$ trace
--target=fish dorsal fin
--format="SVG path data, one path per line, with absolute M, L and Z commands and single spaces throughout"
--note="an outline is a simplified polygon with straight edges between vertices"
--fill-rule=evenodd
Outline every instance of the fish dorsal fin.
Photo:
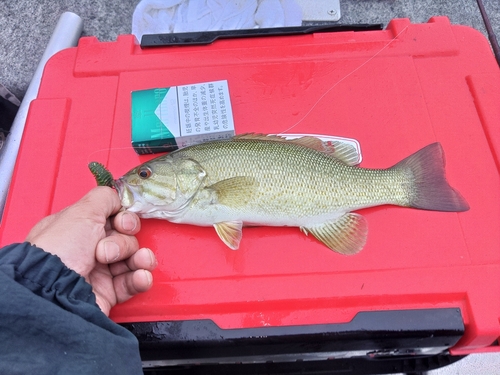
M 238 250 L 239 246 L 242 236 L 242 228 L 243 224 L 242 221 L 229 221 L 227 222 L 222 222 L 213 224 L 214 227 L 219 237 L 227 246 L 233 250 Z
M 346 213 L 336 220 L 308 227 L 303 227 L 299 228 L 306 234 L 310 233 L 318 240 L 323 243 L 332 250 L 345 255 L 352 255 L 357 253 L 365 246 L 368 231 L 366 219 L 361 215 L 353 213 Z
M 252 198 L 258 187 L 258 182 L 254 177 L 242 176 L 238 176 L 220 181 L 208 187 L 208 189 L 214 190 L 216 193 L 218 203 L 231 207 L 238 207 L 246 205 L 248 201 Z
M 270 135 L 258 133 L 247 133 L 234 136 L 232 140 L 261 140 L 277 142 L 296 144 L 316 150 L 322 152 L 326 152 L 325 145 L 321 139 L 311 136 L 304 136 L 292 139 L 287 139 L 285 135 Z
M 236 141 L 241 140 L 268 140 L 278 141 L 283 140 L 281 141 L 286 141 L 286 139 L 282 137 L 273 135 L 269 135 L 261 133 L 244 133 L 233 136 L 231 139 Z
M 329 154 L 337 159 L 341 160 L 346 164 L 352 166 L 358 165 L 360 158 L 357 149 L 353 146 L 344 142 L 338 141 L 332 141 L 328 142 L 333 149 L 333 152 Z M 325 143 L 327 142 L 322 142 Z
M 319 138 L 312 136 L 306 136 L 290 139 L 285 136 L 287 135 L 270 135 L 254 133 L 247 133 L 234 136 L 232 140 L 261 140 L 279 142 L 295 144 L 315 150 L 333 157 L 351 166 L 359 164 L 359 154 L 355 147 L 344 142 L 333 140 L 335 141 L 324 141 Z

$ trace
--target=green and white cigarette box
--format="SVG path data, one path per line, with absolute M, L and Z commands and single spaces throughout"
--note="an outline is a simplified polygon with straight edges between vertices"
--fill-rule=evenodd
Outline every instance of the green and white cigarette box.
M 227 80 L 202 83 L 136 91 L 131 93 L 132 125 L 132 145 L 137 154 L 146 154 L 172 151 L 176 149 L 212 140 L 226 139 L 234 136 L 234 123 Z

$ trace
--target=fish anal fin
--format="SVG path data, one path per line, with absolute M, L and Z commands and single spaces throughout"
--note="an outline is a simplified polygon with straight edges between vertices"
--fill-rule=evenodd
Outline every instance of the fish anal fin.
M 306 235 L 310 233 L 318 240 L 332 250 L 345 255 L 352 255 L 357 253 L 362 250 L 366 242 L 368 229 L 366 219 L 361 215 L 354 213 L 346 213 L 336 220 L 308 227 L 301 227 L 301 229 Z
M 218 203 L 231 207 L 239 207 L 247 204 L 255 192 L 258 187 L 258 183 L 255 178 L 246 176 L 238 176 L 220 181 L 208 187 L 216 192 Z
M 243 225 L 242 221 L 230 221 L 217 223 L 213 225 L 219 237 L 227 246 L 233 250 L 238 250 L 239 246 L 242 236 L 242 229 Z

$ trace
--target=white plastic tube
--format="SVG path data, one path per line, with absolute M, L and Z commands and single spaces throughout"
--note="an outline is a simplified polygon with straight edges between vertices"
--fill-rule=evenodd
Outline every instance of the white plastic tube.
M 3 212 L 18 152 L 24 129 L 30 102 L 37 97 L 43 70 L 48 59 L 58 52 L 67 48 L 76 46 L 81 35 L 83 27 L 83 20 L 77 15 L 70 12 L 66 12 L 61 15 L 42 57 L 36 69 L 23 99 L 18 110 L 5 144 L 0 151 L 0 219 L 3 215 Z

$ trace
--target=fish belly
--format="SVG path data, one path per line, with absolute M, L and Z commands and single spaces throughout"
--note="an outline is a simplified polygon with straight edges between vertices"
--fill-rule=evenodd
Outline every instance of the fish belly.
M 171 222 L 201 226 L 211 226 L 215 223 L 237 221 L 241 221 L 244 226 L 282 226 L 299 227 L 323 223 L 323 222 L 336 220 L 347 212 L 338 210 L 315 216 L 306 216 L 302 215 L 298 216 L 277 212 L 272 213 L 255 210 L 236 210 L 223 205 L 213 205 L 209 208 L 201 209 L 194 207 L 189 208 L 182 216 L 174 219 L 170 219 Z

